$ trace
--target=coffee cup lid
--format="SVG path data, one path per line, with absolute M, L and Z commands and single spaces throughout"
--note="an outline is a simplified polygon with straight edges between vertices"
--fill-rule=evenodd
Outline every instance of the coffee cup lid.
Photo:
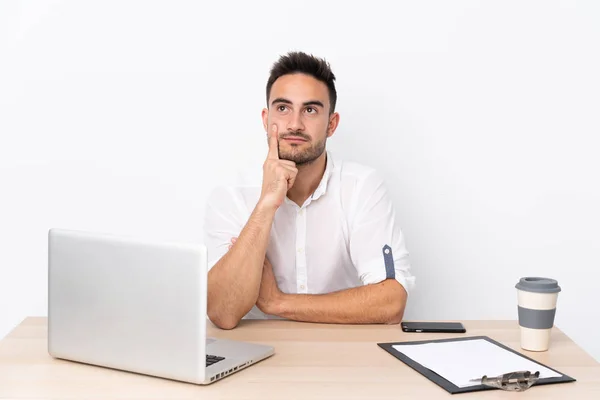
M 556 293 L 562 291 L 556 280 L 548 278 L 538 277 L 522 277 L 515 287 L 520 290 L 524 291 L 542 293 Z

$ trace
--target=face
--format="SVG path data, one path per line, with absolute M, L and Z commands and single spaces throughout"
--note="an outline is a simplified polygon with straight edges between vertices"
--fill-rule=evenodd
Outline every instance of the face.
M 278 126 L 279 140 L 279 158 L 292 161 L 299 165 L 310 164 L 317 159 L 324 153 L 327 138 L 333 135 L 339 121 L 338 113 L 329 114 L 330 106 L 328 89 L 326 84 L 308 75 L 297 73 L 282 76 L 276 80 L 271 89 L 268 107 L 262 111 L 263 123 L 266 130 L 274 124 Z

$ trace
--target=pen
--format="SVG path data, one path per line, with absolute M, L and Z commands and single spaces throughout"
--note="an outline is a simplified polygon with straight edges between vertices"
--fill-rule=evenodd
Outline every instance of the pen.
M 524 391 L 533 385 L 539 378 L 540 373 L 537 371 L 533 373 L 529 371 L 516 371 L 493 377 L 489 377 L 485 375 L 483 377 L 471 379 L 470 382 L 476 382 L 485 386 L 497 388 L 509 391 Z

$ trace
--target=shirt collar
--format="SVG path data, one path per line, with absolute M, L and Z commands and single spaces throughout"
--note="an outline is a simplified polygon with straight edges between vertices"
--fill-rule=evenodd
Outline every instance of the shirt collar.
M 318 186 L 312 195 L 311 198 L 312 201 L 316 200 L 324 194 L 326 193 L 326 191 L 329 179 L 333 170 L 333 158 L 330 152 L 328 150 L 326 153 L 326 167 L 322 178 Z

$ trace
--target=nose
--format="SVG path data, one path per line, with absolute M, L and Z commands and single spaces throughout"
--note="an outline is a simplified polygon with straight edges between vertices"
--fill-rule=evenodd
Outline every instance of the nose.
M 287 125 L 287 129 L 290 131 L 304 131 L 304 125 L 302 120 L 302 116 L 301 112 L 295 112 L 290 115 L 290 118 Z

